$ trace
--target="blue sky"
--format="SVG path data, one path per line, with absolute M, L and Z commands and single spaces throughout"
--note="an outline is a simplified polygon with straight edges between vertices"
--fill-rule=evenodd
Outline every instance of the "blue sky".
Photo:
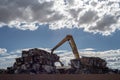
M 50 30 L 47 25 L 43 25 L 45 26 L 40 26 L 40 28 L 34 31 L 25 30 L 25 31 L 20 30 L 6 27 L 0 28 L 0 37 L 1 35 L 0 43 L 0 48 L 5 48 L 9 51 L 13 51 L 17 49 L 30 48 L 51 48 L 51 49 L 59 42 L 68 34 L 74 35 L 73 36 L 75 41 L 78 48 L 79 49 L 92 48 L 96 50 L 97 51 L 101 51 L 112 50 L 119 49 L 120 47 L 119 41 L 120 39 L 119 34 L 120 36 L 120 31 L 117 31 L 109 36 L 103 36 L 99 34 L 94 34 L 86 32 L 85 32 L 81 29 L 68 29 L 66 28 L 58 30 Z M 71 49 L 68 43 L 67 42 L 59 48 L 57 49 L 62 49 L 69 50 Z
M 14 58 L 19 57 L 20 57 L 22 49 L 35 48 L 40 48 L 48 50 L 52 49 L 52 48 L 68 34 L 70 34 L 73 36 L 79 51 L 80 55 L 85 55 L 101 57 L 107 61 L 109 67 L 114 68 L 120 69 L 120 42 L 119 44 L 120 38 L 120 24 L 119 26 L 120 20 L 120 1 L 116 0 L 0 0 L 0 64 L 0 68 L 5 68 L 8 66 L 12 65 L 14 62 Z M 63 61 L 69 62 L 67 61 L 65 57 L 68 57 L 71 59 L 71 48 L 67 42 L 60 47 L 55 51 L 62 52 L 64 57 L 62 57 Z M 70 53 L 69 56 L 68 55 L 66 56 L 67 53 Z

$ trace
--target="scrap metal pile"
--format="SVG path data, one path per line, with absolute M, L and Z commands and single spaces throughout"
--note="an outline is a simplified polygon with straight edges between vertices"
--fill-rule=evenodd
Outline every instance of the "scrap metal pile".
M 34 48 L 36 49 L 31 49 L 27 51 L 22 51 L 22 57 L 16 58 L 16 61 L 13 66 L 11 71 L 14 70 L 12 71 L 16 74 L 26 73 L 27 74 L 33 74 L 48 73 L 55 73 L 56 71 L 55 72 L 55 67 L 53 67 L 54 63 L 54 62 L 59 61 L 59 56 L 58 56 L 55 54 L 50 54 L 50 53 L 40 49 Z M 10 69 L 9 67 L 8 69 Z
M 82 58 L 80 58 L 80 62 L 79 65 L 80 65 L 80 67 L 76 68 L 76 70 L 74 69 L 75 71 L 74 73 L 77 73 L 77 74 L 104 74 L 110 72 L 109 68 L 106 66 L 107 62 L 104 60 L 98 57 L 82 57 Z M 76 59 L 73 59 L 73 60 L 76 60 Z M 72 61 L 71 62 L 72 63 Z M 74 67 L 73 68 L 74 68 Z
M 13 66 L 12 67 L 8 67 L 7 72 L 7 73 L 12 74 L 101 74 L 116 73 L 120 73 L 120 71 L 118 70 L 114 70 L 110 69 L 105 65 L 107 64 L 106 61 L 100 58 L 96 57 L 83 57 L 80 59 L 80 63 L 75 63 L 77 64 L 73 63 L 73 64 L 81 66 L 77 68 L 78 67 L 72 66 L 72 62 L 75 62 L 76 60 L 77 59 L 72 59 L 71 62 L 70 68 L 63 68 L 64 67 L 60 66 L 62 68 L 57 68 L 54 64 L 55 62 L 59 61 L 59 56 L 55 55 L 57 54 L 52 54 L 46 51 L 40 49 L 34 48 L 36 49 L 31 49 L 27 51 L 22 51 L 22 56 L 18 58 L 16 58 L 16 60 Z

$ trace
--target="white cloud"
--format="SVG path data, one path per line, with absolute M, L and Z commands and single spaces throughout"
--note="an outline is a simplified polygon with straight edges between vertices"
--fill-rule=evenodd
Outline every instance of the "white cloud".
M 6 68 L 12 66 L 15 61 L 15 57 L 16 58 L 21 56 L 21 50 L 11 51 L 13 52 L 7 52 L 7 49 L 2 49 L 4 53 L 5 54 L 0 54 L 0 70 L 2 68 Z
M 3 48 L 0 48 L 0 54 L 2 54 L 7 52 L 7 49 Z
M 120 28 L 119 24 L 120 20 L 120 1 L 118 0 L 33 0 L 11 0 L 13 1 L 5 0 L 1 0 L 0 3 L 0 27 L 2 27 L 4 25 L 8 25 L 8 27 L 12 28 L 16 28 L 22 30 L 35 30 L 39 28 L 39 26 L 35 24 L 37 23 L 41 25 L 45 24 L 49 24 L 49 28 L 53 30 L 65 28 L 83 28 L 84 30 L 84 31 L 92 33 L 99 33 L 103 35 L 109 35 L 117 30 L 119 30 Z
M 90 48 L 86 48 L 82 50 L 86 51 L 94 51 L 96 49 Z
M 15 61 L 14 59 L 10 59 L 0 62 L 0 69 L 6 69 L 7 67 L 11 67 Z

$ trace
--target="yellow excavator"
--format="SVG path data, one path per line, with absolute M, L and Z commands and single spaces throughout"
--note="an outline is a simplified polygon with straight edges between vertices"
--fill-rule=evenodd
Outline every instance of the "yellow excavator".
M 79 73 L 81 69 L 82 70 L 86 69 L 88 71 L 84 71 L 86 72 L 91 70 L 92 69 L 100 70 L 101 69 L 106 68 L 106 61 L 98 57 L 86 57 L 82 56 L 82 58 L 80 58 L 77 48 L 77 47 L 73 38 L 72 35 L 67 35 L 64 39 L 59 42 L 51 51 L 51 54 L 53 54 L 54 50 L 55 50 L 59 47 L 64 43 L 67 41 L 68 41 L 72 49 L 72 51 L 74 55 L 75 59 L 72 59 L 70 60 L 71 64 L 70 63 L 71 67 L 71 68 L 73 71 L 73 72 L 77 73 L 75 72 Z
M 54 50 L 55 50 L 59 47 L 64 43 L 67 41 L 68 41 L 72 49 L 72 51 L 75 57 L 75 59 L 70 60 L 71 62 L 71 67 L 76 68 L 80 68 L 80 62 L 81 64 L 79 54 L 77 48 L 77 47 L 73 38 L 72 35 L 67 35 L 64 39 L 57 44 L 51 51 L 51 54 L 53 54 Z

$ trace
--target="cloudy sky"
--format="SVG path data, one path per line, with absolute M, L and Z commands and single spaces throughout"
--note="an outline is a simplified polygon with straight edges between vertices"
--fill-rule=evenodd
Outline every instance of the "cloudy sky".
M 120 42 L 119 44 L 120 38 L 120 24 L 119 26 L 120 20 L 120 1 L 118 0 L 0 0 L 0 68 L 5 68 L 12 65 L 14 61 L 14 58 L 19 57 L 22 49 L 35 48 L 40 48 L 48 50 L 52 49 L 56 44 L 68 34 L 72 34 L 74 38 L 78 48 L 80 55 L 91 56 L 96 56 L 100 57 L 104 59 L 108 62 L 108 66 L 112 68 L 115 68 L 120 69 Z M 74 57 L 73 56 L 71 52 L 71 49 L 68 43 L 63 44 L 60 48 L 56 50 L 58 54 L 61 56 L 61 60 L 65 63 L 67 63 L 66 57 L 70 59 Z

